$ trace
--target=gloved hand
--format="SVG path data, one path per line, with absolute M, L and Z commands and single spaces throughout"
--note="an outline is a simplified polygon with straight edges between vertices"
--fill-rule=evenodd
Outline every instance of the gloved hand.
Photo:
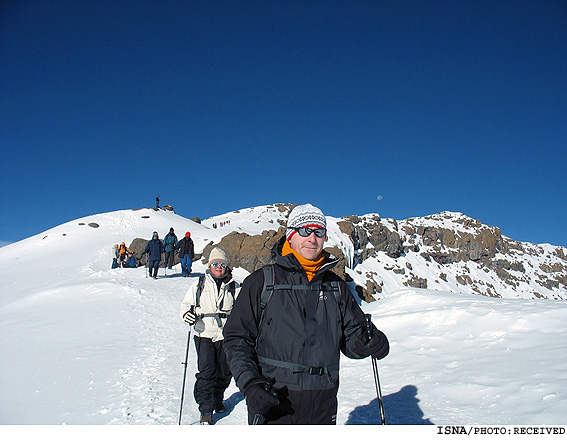
M 249 408 L 253 409 L 256 413 L 263 414 L 267 414 L 273 406 L 277 406 L 280 402 L 277 396 L 277 391 L 272 388 L 272 384 L 266 381 L 262 381 L 257 383 L 254 383 L 247 388 L 245 392 L 246 401 Z
M 195 310 L 194 312 L 194 307 L 192 306 L 189 311 L 186 312 L 183 316 L 183 320 L 190 325 L 192 325 L 195 323 L 196 319 Z
M 362 323 L 360 337 L 356 342 L 354 348 L 355 352 L 364 357 L 371 356 L 377 359 L 381 359 L 387 356 L 389 352 L 389 343 L 387 337 L 370 322 L 370 331 L 367 324 Z

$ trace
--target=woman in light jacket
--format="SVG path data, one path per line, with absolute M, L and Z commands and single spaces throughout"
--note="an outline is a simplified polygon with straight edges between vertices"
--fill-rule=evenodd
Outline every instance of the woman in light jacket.
M 180 314 L 183 320 L 190 325 L 194 325 L 194 339 L 197 353 L 198 367 L 194 389 L 195 400 L 198 404 L 201 415 L 201 424 L 212 424 L 212 415 L 213 411 L 220 413 L 226 411 L 223 402 L 224 392 L 229 385 L 231 379 L 231 375 L 223 347 L 223 327 L 230 312 L 241 286 L 233 279 L 224 251 L 219 248 L 215 248 L 211 251 L 208 261 L 206 274 L 190 287 L 185 296 L 180 309 Z

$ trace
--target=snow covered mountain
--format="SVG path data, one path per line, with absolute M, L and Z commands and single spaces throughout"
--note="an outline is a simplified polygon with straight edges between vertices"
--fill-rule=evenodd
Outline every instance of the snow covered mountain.
M 567 424 L 567 342 L 567 306 L 565 300 L 565 248 L 516 242 L 458 213 L 442 213 L 432 216 L 401 221 L 379 219 L 378 215 L 329 219 L 329 247 L 336 247 L 344 255 L 351 286 L 360 285 L 378 301 L 359 303 L 391 340 L 392 353 L 378 364 L 388 424 Z M 146 209 L 117 211 L 80 218 L 0 249 L 0 424 L 177 424 L 188 327 L 178 317 L 179 305 L 187 289 L 197 278 L 181 278 L 179 268 L 161 270 L 158 280 L 147 278 L 145 268 L 110 270 L 113 244 L 149 237 L 154 229 L 164 236 L 172 226 L 179 237 L 190 231 L 198 254 L 212 243 L 217 244 L 232 233 L 254 236 L 283 225 L 290 205 L 276 204 L 245 209 L 195 222 L 169 211 Z M 379 424 L 379 418 L 370 360 L 341 359 L 338 424 Z M 246 425 L 245 401 L 232 382 L 226 396 L 227 414 L 215 417 L 217 424 Z M 196 368 L 194 348 L 191 344 L 183 420 L 186 425 L 199 417 L 191 395 Z M 242 281 L 250 271 L 240 266 L 233 270 L 236 279 Z M 193 264 L 195 276 L 205 269 L 199 260 Z
M 460 213 L 445 212 L 425 217 L 402 220 L 382 219 L 376 214 L 338 218 L 328 217 L 329 237 L 327 248 L 337 247 L 343 255 L 347 266 L 346 273 L 360 289 L 361 297 L 369 301 L 383 297 L 382 293 L 410 287 L 453 292 L 459 292 L 506 298 L 530 298 L 567 299 L 567 251 L 565 247 L 518 242 L 502 235 L 499 228 L 485 225 Z M 261 228 L 276 230 L 284 224 L 292 204 L 275 204 L 273 205 L 246 209 L 205 220 L 203 225 L 232 221 L 223 227 L 226 234 L 233 230 L 255 235 L 262 234 Z M 231 253 L 237 258 L 240 250 L 236 249 Z M 227 247 L 234 246 L 225 242 Z

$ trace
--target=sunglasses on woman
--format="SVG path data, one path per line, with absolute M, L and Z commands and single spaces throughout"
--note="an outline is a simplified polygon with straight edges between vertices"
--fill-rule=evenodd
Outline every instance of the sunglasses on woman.
M 223 268 L 221 269 L 225 269 L 227 268 L 227 264 L 225 263 L 215 262 L 211 264 L 212 267 L 216 269 L 219 267 Z
M 314 228 L 304 227 L 300 227 L 298 228 L 294 228 L 295 232 L 296 230 L 300 236 L 305 237 L 309 237 L 313 232 L 319 238 L 323 238 L 326 234 L 327 231 L 326 228 Z

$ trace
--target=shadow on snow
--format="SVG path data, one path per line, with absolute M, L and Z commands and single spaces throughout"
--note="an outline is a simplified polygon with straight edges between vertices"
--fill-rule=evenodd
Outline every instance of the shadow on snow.
M 407 385 L 397 392 L 383 397 L 386 423 L 389 425 L 433 425 L 434 423 L 428 419 L 424 419 L 424 414 L 418 404 L 420 400 L 417 397 L 417 387 L 412 385 Z M 381 421 L 378 400 L 374 399 L 369 404 L 356 407 L 350 414 L 348 419 L 345 424 L 348 425 L 380 425 Z
M 404 387 L 398 392 L 383 397 L 386 421 L 387 425 L 435 425 L 429 418 L 424 418 L 424 414 L 418 404 L 420 400 L 417 397 L 417 386 L 409 385 Z M 348 419 L 345 424 L 348 425 L 381 425 L 379 405 L 377 399 L 373 399 L 369 404 L 356 407 L 350 414 Z M 214 423 L 228 416 L 240 402 L 244 400 L 243 396 L 240 392 L 236 392 L 224 401 L 226 412 L 220 414 L 216 413 L 213 416 Z
M 213 416 L 213 424 L 224 418 L 228 416 L 234 409 L 238 403 L 244 400 L 244 396 L 239 392 L 235 392 L 228 398 L 223 401 L 226 409 L 225 413 L 215 413 Z

